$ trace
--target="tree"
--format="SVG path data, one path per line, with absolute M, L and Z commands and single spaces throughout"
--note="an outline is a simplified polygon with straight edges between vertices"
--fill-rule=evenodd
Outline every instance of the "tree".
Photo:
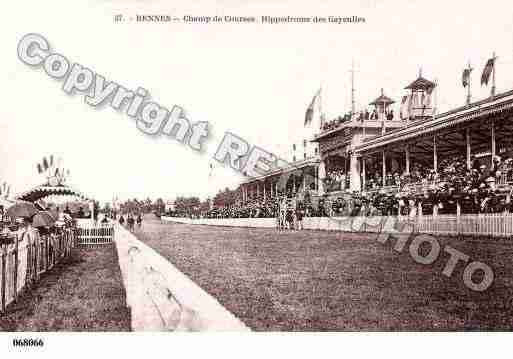
M 153 205 L 153 210 L 157 213 L 161 213 L 165 212 L 165 203 L 163 199 L 161 198 L 157 198 L 159 199 L 156 199 Z
M 218 192 L 214 198 L 213 201 L 214 206 L 219 207 L 226 207 L 231 206 L 235 204 L 237 200 L 238 194 L 236 190 L 231 191 L 228 187 L 224 189 L 226 190 Z

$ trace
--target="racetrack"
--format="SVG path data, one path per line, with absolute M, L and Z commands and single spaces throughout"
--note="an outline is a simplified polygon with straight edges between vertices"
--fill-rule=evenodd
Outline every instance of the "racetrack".
M 496 280 L 486 292 L 473 292 L 464 285 L 462 279 L 463 265 L 458 265 L 450 279 L 441 273 L 450 255 L 444 253 L 432 266 L 415 263 L 406 248 L 401 254 L 391 249 L 394 243 L 380 244 L 374 235 L 359 233 L 343 233 L 318 231 L 278 232 L 273 229 L 256 229 L 206 226 L 165 223 L 147 217 L 141 230 L 135 232 L 138 238 L 158 251 L 245 323 L 254 330 L 336 331 L 343 330 L 509 330 L 513 329 L 512 310 L 513 279 L 511 273 L 513 242 L 506 240 L 476 239 L 440 239 L 441 245 L 448 244 L 477 260 L 487 263 L 494 269 Z

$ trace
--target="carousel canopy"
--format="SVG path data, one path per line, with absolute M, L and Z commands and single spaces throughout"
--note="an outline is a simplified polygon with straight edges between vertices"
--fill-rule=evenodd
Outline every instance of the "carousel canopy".
M 84 200 L 89 200 L 89 198 L 79 191 L 67 186 L 63 185 L 56 186 L 52 186 L 43 185 L 34 188 L 21 194 L 16 197 L 19 200 L 34 202 L 49 196 L 56 195 L 66 196 L 66 195 L 79 197 Z

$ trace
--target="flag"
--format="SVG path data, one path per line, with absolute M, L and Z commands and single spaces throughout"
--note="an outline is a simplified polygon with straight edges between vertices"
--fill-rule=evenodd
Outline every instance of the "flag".
M 305 116 L 304 126 L 306 126 L 310 123 L 311 123 L 313 118 L 314 112 L 314 107 L 316 102 L 320 95 L 321 91 L 321 89 L 319 89 L 312 99 L 312 100 L 306 111 Z
M 488 85 L 488 83 L 489 79 L 494 67 L 495 57 L 488 60 L 483 70 L 481 78 L 481 85 L 486 84 L 484 85 Z
M 470 79 L 470 74 L 473 69 L 472 68 L 468 68 L 463 70 L 462 79 L 462 83 L 463 87 L 467 87 L 469 85 Z
M 37 166 L 38 173 L 41 174 L 43 171 L 40 163 L 38 163 Z
M 411 98 L 410 95 L 405 95 L 407 96 L 403 96 L 401 101 L 400 114 L 402 119 L 407 119 L 409 116 L 409 112 L 410 102 Z
M 43 159 L 43 167 L 45 171 L 48 170 L 49 166 L 48 162 L 45 156 Z
M 50 155 L 50 161 L 49 166 L 52 167 L 54 163 L 54 156 L 52 155 Z

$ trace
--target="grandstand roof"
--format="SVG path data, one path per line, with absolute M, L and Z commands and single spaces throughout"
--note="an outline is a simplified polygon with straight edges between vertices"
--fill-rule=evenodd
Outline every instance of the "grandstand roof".
M 318 164 L 320 160 L 319 156 L 316 156 L 303 160 L 290 163 L 282 167 L 273 170 L 262 176 L 258 177 L 249 178 L 242 182 L 242 184 L 246 184 L 251 183 L 258 181 L 264 180 L 266 178 L 276 175 L 284 173 L 290 172 L 310 166 Z
M 513 110 L 513 89 L 495 96 L 466 105 L 425 120 L 420 120 L 410 124 L 402 128 L 393 130 L 383 135 L 380 135 L 366 140 L 355 148 L 356 152 L 363 152 L 390 144 L 396 142 L 407 140 L 425 134 L 434 132 L 488 115 L 502 112 L 506 110 Z

